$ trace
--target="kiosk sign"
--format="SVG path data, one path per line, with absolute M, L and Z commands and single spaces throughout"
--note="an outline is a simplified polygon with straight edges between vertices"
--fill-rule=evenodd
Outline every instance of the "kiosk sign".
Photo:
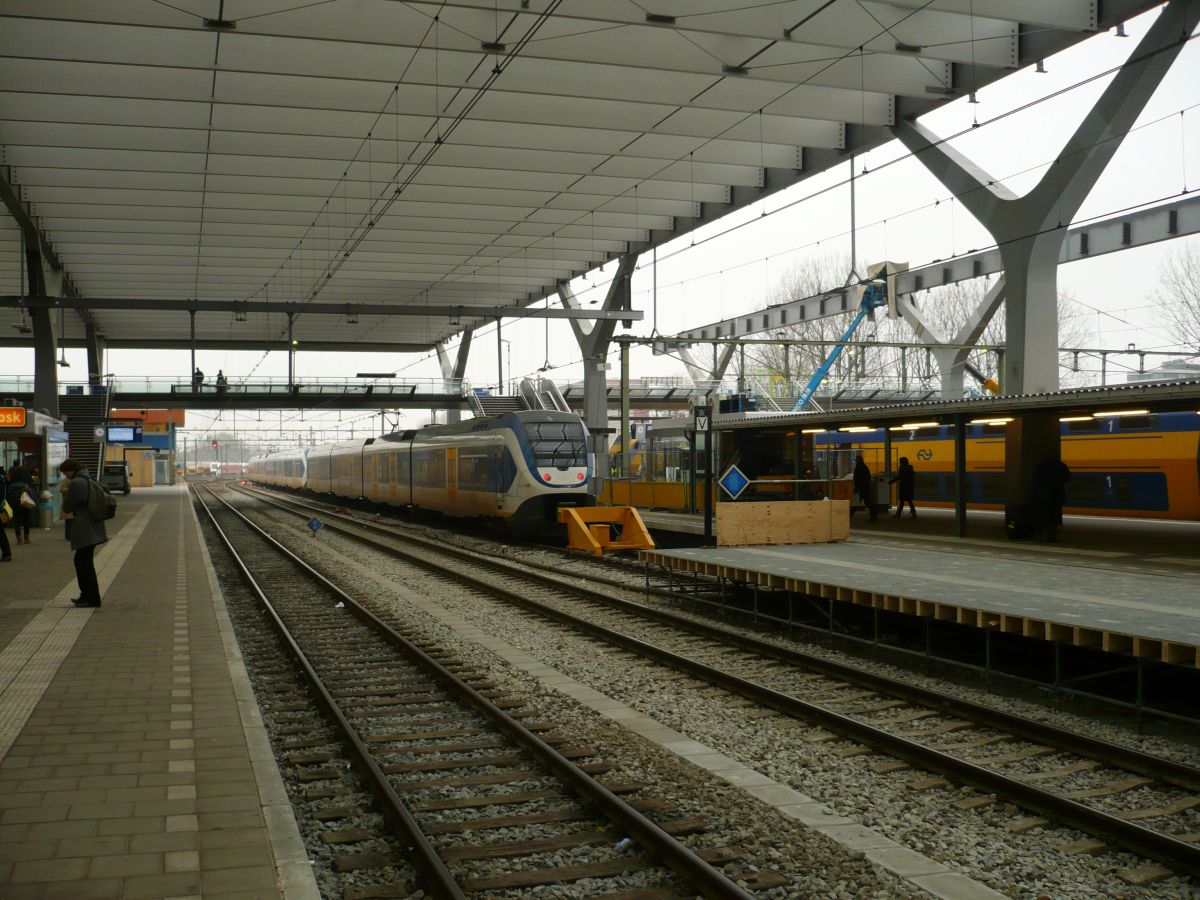
M 0 428 L 25 428 L 27 423 L 26 409 L 23 407 L 0 407 Z

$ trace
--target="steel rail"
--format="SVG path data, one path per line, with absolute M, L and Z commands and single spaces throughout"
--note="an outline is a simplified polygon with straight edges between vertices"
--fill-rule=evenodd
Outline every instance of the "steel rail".
M 542 564 L 483 558 L 469 550 L 415 536 L 401 535 L 390 527 L 323 509 L 324 514 L 369 530 L 427 546 L 459 558 L 500 568 L 590 601 L 608 605 L 665 624 L 684 628 L 709 639 L 716 640 L 801 668 L 891 696 L 918 703 L 1063 750 L 1154 777 L 1189 790 L 1200 791 L 1200 768 L 1092 737 L 923 686 L 911 684 L 791 648 L 786 648 L 724 627 L 706 624 L 671 612 L 650 607 L 564 580 L 568 578 L 584 578 L 609 584 L 635 594 L 642 590 L 612 579 L 552 574 Z M 303 506 L 301 501 L 271 497 L 256 489 L 251 494 L 277 506 L 288 503 Z M 526 566 L 544 570 L 544 574 L 527 571 Z M 671 594 L 656 593 L 665 599 L 678 599 Z
M 346 717 L 237 550 L 197 491 L 197 499 L 244 579 L 268 614 L 272 625 L 303 673 L 318 702 L 334 722 L 382 809 L 408 842 L 418 867 L 425 875 L 427 888 L 438 897 L 465 900 L 466 895 L 387 778 L 356 730 Z M 206 486 L 206 491 L 236 515 L 241 515 Z M 276 543 L 275 547 L 308 570 L 300 560 Z
M 1157 859 L 1192 875 L 1200 875 L 1200 847 L 1004 775 L 781 692 L 553 608 L 485 580 L 338 526 L 329 526 L 354 539 L 443 576 L 447 576 L 485 594 L 494 596 L 742 695 L 792 716 L 799 717 L 923 768 L 941 773 L 985 792 L 994 793 L 1059 822 L 1112 841 L 1143 856 Z M 409 540 L 441 555 L 458 556 L 566 591 L 577 592 L 578 588 L 541 574 L 522 571 L 511 564 L 430 541 L 400 535 L 375 526 L 398 539 Z M 646 607 L 597 594 L 606 605 L 615 605 L 634 613 L 645 614 Z M 1194 777 L 1200 774 L 1193 769 L 1171 763 Z M 1088 742 L 1109 748 L 1108 743 L 1088 738 Z M 713 629 L 724 638 L 733 635 L 723 629 Z M 359 528 L 375 524 L 353 521 Z M 286 510 L 285 506 L 272 500 L 265 501 Z M 1148 759 L 1168 763 L 1156 757 L 1141 754 Z M 955 699 L 932 691 L 938 698 Z M 1023 727 L 1029 721 L 1016 717 Z
M 396 648 L 428 668 L 437 678 L 465 699 L 511 739 L 529 751 L 563 781 L 665 865 L 691 882 L 704 897 L 749 900 L 753 896 L 675 839 L 655 823 L 610 791 L 518 721 L 500 709 L 344 591 L 281 544 L 267 532 L 219 497 L 213 496 L 269 543 L 303 568 L 309 576 L 339 595 L 348 610 L 379 633 Z

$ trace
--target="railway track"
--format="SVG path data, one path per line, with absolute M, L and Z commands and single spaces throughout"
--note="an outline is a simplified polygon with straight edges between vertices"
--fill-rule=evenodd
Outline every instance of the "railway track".
M 1180 872 L 1200 876 L 1200 769 L 918 686 L 897 681 L 638 603 L 635 590 L 625 588 L 630 599 L 515 562 L 491 558 L 449 544 L 399 533 L 394 529 L 320 508 L 325 525 L 372 548 L 605 641 L 895 757 L 879 771 L 914 766 L 1010 802 L 1033 814 L 1012 821 L 1014 832 L 1046 823 L 1045 819 L 1069 825 L 1097 838 L 1096 843 L 1068 848 L 1076 852 L 1093 852 L 1110 844 L 1159 861 Z M 255 490 L 252 494 L 280 509 L 308 517 L 316 508 L 300 500 L 268 497 Z M 975 797 L 963 802 L 984 804 L 988 797 Z
M 459 663 L 452 655 L 388 626 L 343 590 L 302 561 L 207 486 L 196 498 L 305 680 L 305 689 L 325 716 L 325 725 L 315 730 L 301 720 L 288 740 L 289 762 L 301 766 L 309 799 L 329 801 L 314 817 L 327 825 L 321 840 L 347 849 L 333 864 L 340 871 L 376 872 L 380 883 L 347 891 L 346 897 L 407 896 L 419 886 L 438 898 L 513 892 L 581 882 L 596 894 L 636 891 L 638 897 L 750 897 L 712 864 L 730 859 L 727 848 L 690 849 L 679 839 L 706 829 L 699 819 L 667 819 L 665 804 L 645 795 L 646 784 L 604 778 L 613 767 L 525 709 L 522 702 Z M 415 884 L 405 879 L 403 864 L 379 847 L 404 846 Z M 360 787 L 369 792 L 375 808 L 369 812 L 356 802 Z M 564 851 L 573 855 L 569 865 L 554 862 Z M 285 705 L 285 709 L 301 714 L 304 702 Z M 348 784 L 350 764 L 358 779 Z M 360 825 L 378 821 L 374 832 Z

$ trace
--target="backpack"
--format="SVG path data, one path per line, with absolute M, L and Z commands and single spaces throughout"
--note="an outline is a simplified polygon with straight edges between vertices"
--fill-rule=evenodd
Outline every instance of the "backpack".
M 87 510 L 92 517 L 99 520 L 110 520 L 116 517 L 117 501 L 111 492 L 97 481 L 88 477 L 88 487 Z

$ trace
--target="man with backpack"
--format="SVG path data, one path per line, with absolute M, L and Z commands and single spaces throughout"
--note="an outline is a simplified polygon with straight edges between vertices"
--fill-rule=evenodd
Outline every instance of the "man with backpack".
M 70 537 L 80 596 L 71 602 L 78 607 L 101 607 L 101 600 L 94 560 L 95 548 L 108 540 L 104 523 L 115 507 L 115 502 L 104 488 L 90 476 L 78 460 L 69 457 L 58 468 L 64 477 L 63 498 L 63 510 L 74 515 Z

